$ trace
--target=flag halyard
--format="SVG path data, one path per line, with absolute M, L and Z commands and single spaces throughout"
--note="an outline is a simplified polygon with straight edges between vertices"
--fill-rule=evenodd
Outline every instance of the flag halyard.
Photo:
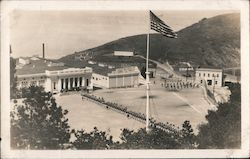
M 164 36 L 171 38 L 177 38 L 177 34 L 172 30 L 170 26 L 169 26 L 163 21 L 159 18 L 151 11 L 150 12 L 150 27 L 152 30 L 156 30 L 155 31 L 160 33 Z

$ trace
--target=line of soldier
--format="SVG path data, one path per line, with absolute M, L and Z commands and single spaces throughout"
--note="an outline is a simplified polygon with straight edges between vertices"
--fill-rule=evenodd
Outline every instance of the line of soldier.
M 133 117 L 138 118 L 143 121 L 146 121 L 146 115 L 144 113 L 136 112 L 129 110 L 125 106 L 117 104 L 117 103 L 110 102 L 106 102 L 102 97 L 97 97 L 93 95 L 87 94 L 82 95 L 84 96 L 95 101 L 99 102 L 103 104 L 105 104 L 107 109 L 110 107 L 111 107 L 118 110 L 123 112 L 123 113 L 127 114 L 127 117 Z M 168 123 L 168 122 L 165 124 L 161 122 L 157 122 L 152 116 L 149 120 L 150 122 L 150 126 L 155 127 L 160 127 L 166 130 L 172 131 L 174 132 L 176 130 L 175 125 Z M 83 97 L 81 98 L 84 99 Z
M 199 84 L 191 82 L 175 81 L 170 81 L 172 82 L 167 82 L 165 86 L 165 88 L 169 89 L 170 90 L 178 90 L 188 88 L 199 88 Z

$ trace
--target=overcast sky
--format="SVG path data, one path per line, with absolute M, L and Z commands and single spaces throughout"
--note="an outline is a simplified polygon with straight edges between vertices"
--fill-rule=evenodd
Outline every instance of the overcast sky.
M 27 11 L 15 10 L 10 16 L 10 35 L 12 50 L 14 57 L 38 55 L 42 55 L 42 43 L 45 43 L 46 47 L 46 58 L 59 58 L 68 54 L 72 54 L 76 51 L 80 51 L 101 45 L 105 43 L 124 37 L 134 35 L 147 33 L 149 16 L 147 11 Z M 193 24 L 205 17 L 207 18 L 222 14 L 236 12 L 234 11 L 158 11 L 152 11 L 174 29 L 173 30 L 177 31 Z

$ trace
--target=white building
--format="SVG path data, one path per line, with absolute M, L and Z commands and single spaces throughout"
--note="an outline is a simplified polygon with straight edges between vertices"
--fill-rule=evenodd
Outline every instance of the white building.
M 193 69 L 192 65 L 188 62 L 181 62 L 178 64 L 178 68 L 180 72 L 183 71 L 193 71 Z
M 222 87 L 222 83 L 223 77 L 222 69 L 218 69 L 204 68 L 198 68 L 197 70 L 196 68 L 195 75 L 195 79 L 197 83 L 203 84 L 207 84 L 209 86 Z
M 90 88 L 90 90 L 92 86 L 91 84 L 92 68 L 87 67 L 83 68 L 71 68 L 66 66 L 65 67 L 63 63 L 54 62 L 50 60 L 40 59 L 33 60 L 31 58 L 29 63 L 21 67 L 17 68 L 16 72 L 17 78 L 17 88 L 19 88 L 28 87 L 32 85 L 38 86 L 42 86 L 46 89 L 45 90 L 50 92 L 57 93 L 63 90 L 70 90 L 78 88 Z
M 114 56 L 134 56 L 134 53 L 133 52 L 125 51 L 114 51 Z
M 23 58 L 18 58 L 17 61 L 19 64 L 24 65 L 31 63 L 30 62 L 30 58 L 26 57 L 21 57 Z
M 94 71 L 92 75 L 91 83 L 93 83 L 93 86 L 104 88 L 114 88 L 133 87 L 138 86 L 139 82 L 140 71 L 139 70 L 137 66 L 130 66 L 132 67 L 119 68 L 115 69 L 115 68 L 104 67 L 94 68 Z

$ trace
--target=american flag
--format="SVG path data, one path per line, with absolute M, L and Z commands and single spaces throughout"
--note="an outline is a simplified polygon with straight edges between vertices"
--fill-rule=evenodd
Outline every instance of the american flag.
M 150 12 L 150 19 L 151 29 L 156 31 L 160 33 L 164 36 L 171 38 L 177 38 L 177 34 L 171 29 L 171 27 L 164 23 L 166 22 L 163 21 L 159 18 L 151 11 Z

